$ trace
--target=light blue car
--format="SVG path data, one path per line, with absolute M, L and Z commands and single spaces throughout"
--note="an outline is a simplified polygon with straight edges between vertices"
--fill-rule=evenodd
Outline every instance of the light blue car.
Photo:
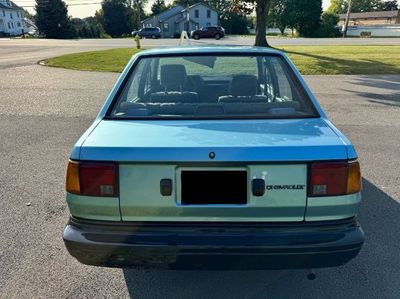
M 361 175 L 356 153 L 351 143 L 328 119 L 297 70 L 283 53 L 271 49 L 250 47 L 183 47 L 143 51 L 133 57 L 123 72 L 94 122 L 73 147 L 67 173 L 67 201 L 71 216 L 62 236 L 69 253 L 84 264 L 117 267 L 149 267 L 179 269 L 281 269 L 331 267 L 345 264 L 358 254 L 364 241 L 364 234 L 356 219 L 357 208 L 361 199 Z

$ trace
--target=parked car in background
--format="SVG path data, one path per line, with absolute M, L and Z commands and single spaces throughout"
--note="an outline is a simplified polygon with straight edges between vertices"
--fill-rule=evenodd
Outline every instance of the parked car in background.
M 159 27 L 146 27 L 148 28 L 143 28 L 137 31 L 133 31 L 132 33 L 132 37 L 133 36 L 139 35 L 140 38 L 150 38 L 154 39 L 162 37 L 161 36 L 161 31 Z
M 204 27 L 199 30 L 196 30 L 192 31 L 190 36 L 195 39 L 197 40 L 201 38 L 214 38 L 218 40 L 223 37 L 225 36 L 225 31 L 223 27 L 219 26 L 211 26 L 207 27 Z
M 182 47 L 150 50 L 136 54 L 120 77 L 94 122 L 73 147 L 67 171 L 67 202 L 71 216 L 63 236 L 68 251 L 83 264 L 119 267 L 168 267 L 174 269 L 280 269 L 330 267 L 342 265 L 355 258 L 364 243 L 364 235 L 356 216 L 361 197 L 361 174 L 356 152 L 351 142 L 331 123 L 297 70 L 284 53 L 267 48 L 245 47 Z

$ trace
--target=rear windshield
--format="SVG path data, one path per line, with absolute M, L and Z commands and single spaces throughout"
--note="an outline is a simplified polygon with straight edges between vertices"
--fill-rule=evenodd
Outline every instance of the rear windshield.
M 140 118 L 161 119 L 168 118 L 200 119 L 214 118 L 302 118 L 318 116 L 311 102 L 285 61 L 279 56 L 223 56 L 219 55 L 197 56 L 186 56 L 146 57 L 140 59 L 127 79 L 122 89 L 110 110 L 108 117 L 125 119 Z

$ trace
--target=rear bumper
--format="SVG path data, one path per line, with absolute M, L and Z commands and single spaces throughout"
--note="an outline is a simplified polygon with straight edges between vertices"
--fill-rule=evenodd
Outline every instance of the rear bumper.
M 305 223 L 287 223 L 283 224 L 257 223 L 131 223 L 122 222 L 118 223 L 80 220 L 72 218 L 64 230 L 63 238 L 69 253 L 84 264 L 113 267 L 165 268 L 176 269 L 244 270 L 285 269 L 331 267 L 345 264 L 357 255 L 361 248 L 364 241 L 364 233 L 354 218 L 345 220 Z

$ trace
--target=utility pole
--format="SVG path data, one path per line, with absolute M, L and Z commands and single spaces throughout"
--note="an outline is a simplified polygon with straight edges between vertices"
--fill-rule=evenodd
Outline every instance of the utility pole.
M 348 8 L 346 16 L 346 18 L 343 30 L 343 37 L 344 39 L 347 35 L 348 26 L 349 22 L 350 16 L 352 5 L 352 0 L 348 0 Z

